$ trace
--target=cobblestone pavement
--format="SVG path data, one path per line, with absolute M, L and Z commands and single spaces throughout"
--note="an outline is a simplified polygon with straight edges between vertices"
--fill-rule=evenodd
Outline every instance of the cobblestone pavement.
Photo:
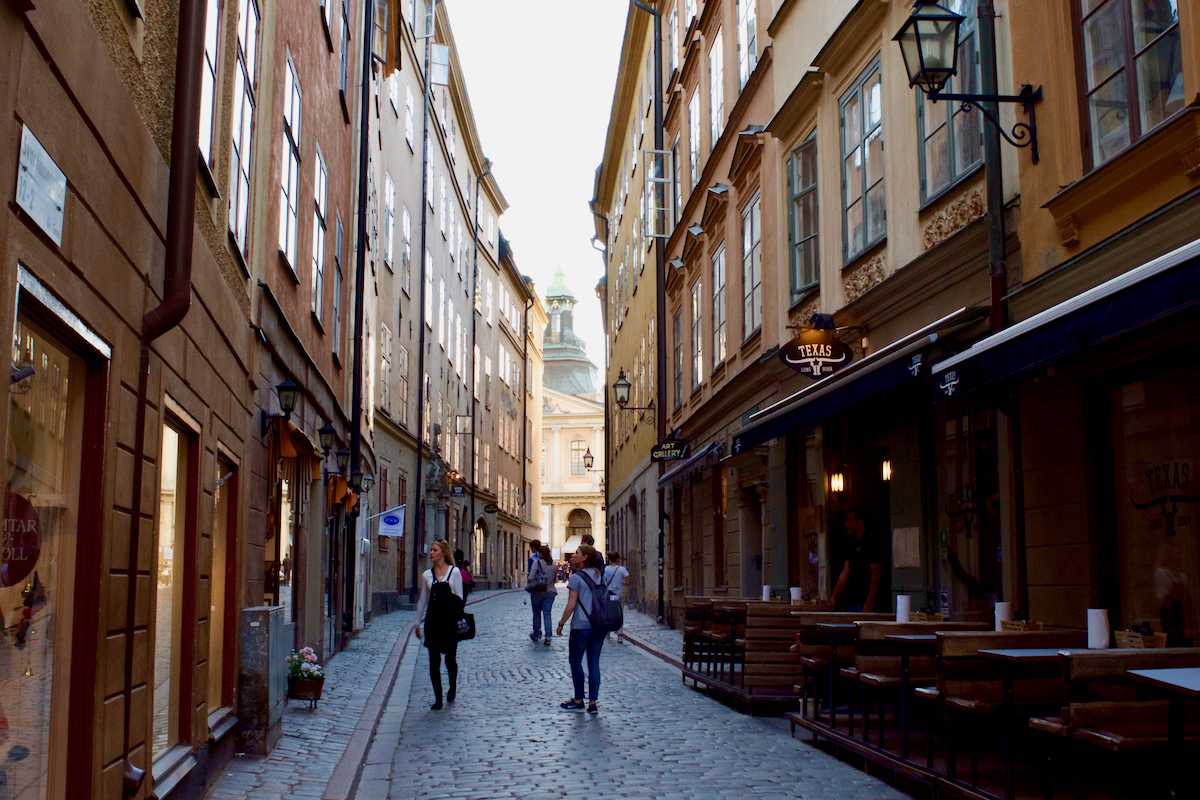
M 904 799 L 905 795 L 791 736 L 783 720 L 744 716 L 683 685 L 676 670 L 630 644 L 606 643 L 603 652 L 599 716 L 559 710 L 558 703 L 572 695 L 565 638 L 556 638 L 550 648 L 529 642 L 530 612 L 527 596 L 521 593 L 495 599 L 476 609 L 478 637 L 459 647 L 460 674 L 458 702 L 437 713 L 428 709 L 434 698 L 428 680 L 428 655 L 423 647 L 410 647 L 366 760 L 357 793 L 358 800 L 425 798 L 627 798 L 804 798 L 808 800 Z M 553 615 L 556 622 L 567 598 L 561 589 Z
M 333 658 L 328 664 L 322 698 L 316 711 L 308 711 L 306 702 L 290 701 L 284 711 L 281 740 L 268 757 L 236 756 L 225 768 L 206 794 L 207 800 L 279 800 L 294 798 L 320 798 L 345 749 L 398 637 L 407 631 L 415 616 L 413 611 L 399 610 L 376 618 L 351 641 L 347 649 Z M 497 593 L 493 591 L 480 591 L 471 596 L 472 602 Z
M 625 609 L 624 614 L 625 624 L 623 631 L 635 637 L 642 642 L 664 654 L 677 660 L 682 660 L 683 635 L 681 630 L 661 626 L 656 622 L 654 617 L 631 609 Z

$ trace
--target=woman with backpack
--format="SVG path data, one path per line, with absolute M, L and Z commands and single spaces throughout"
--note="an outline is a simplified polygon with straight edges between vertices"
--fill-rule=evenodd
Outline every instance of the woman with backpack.
M 454 559 L 449 544 L 444 540 L 435 540 L 430 547 L 431 569 L 423 572 L 415 633 L 429 651 L 429 672 L 436 702 L 431 706 L 431 710 L 443 709 L 443 697 L 441 675 L 441 660 L 444 655 L 449 679 L 449 689 L 445 700 L 451 703 L 455 702 L 458 667 L 456 658 L 458 641 L 457 624 L 462 615 L 464 603 L 462 576 L 454 564 Z
M 554 567 L 549 547 L 541 544 L 538 549 L 538 558 L 532 562 L 527 588 L 529 592 L 533 618 L 533 629 L 529 637 L 535 644 L 540 638 L 547 647 L 551 645 L 552 609 L 556 596 Z
M 561 636 L 566 622 L 570 619 L 569 656 L 574 692 L 573 698 L 560 704 L 564 710 L 582 710 L 584 686 L 583 658 L 586 654 L 587 661 L 588 697 L 587 711 L 591 714 L 598 714 L 597 700 L 600 683 L 600 655 L 607 631 L 594 630 L 590 616 L 594 612 L 593 589 L 601 593 L 602 575 L 598 553 L 590 545 L 581 545 L 570 559 L 574 572 L 568 581 L 569 597 L 566 607 L 557 627 L 557 634 Z

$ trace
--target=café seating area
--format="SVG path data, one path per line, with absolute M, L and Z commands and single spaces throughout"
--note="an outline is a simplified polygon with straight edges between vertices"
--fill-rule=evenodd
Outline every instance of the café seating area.
M 784 713 L 792 732 L 803 731 L 816 743 L 925 796 L 978 798 L 1156 798 L 1200 796 L 1195 770 L 1187 767 L 1200 753 L 1200 648 L 1163 646 L 1162 637 L 1130 637 L 1125 631 L 1108 640 L 1109 647 L 1088 647 L 1088 631 L 979 619 L 946 620 L 915 615 L 903 623 L 892 613 L 835 612 L 817 606 L 700 596 L 685 597 L 681 680 L 747 713 Z

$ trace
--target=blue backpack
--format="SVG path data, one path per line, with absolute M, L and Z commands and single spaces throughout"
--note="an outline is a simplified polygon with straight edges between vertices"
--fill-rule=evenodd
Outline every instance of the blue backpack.
M 623 612 L 620 602 L 610 592 L 607 586 L 602 583 L 598 584 L 589 576 L 585 570 L 580 570 L 578 574 L 589 585 L 591 597 L 591 609 L 581 606 L 590 624 L 593 631 L 605 634 L 620 630 L 623 626 Z

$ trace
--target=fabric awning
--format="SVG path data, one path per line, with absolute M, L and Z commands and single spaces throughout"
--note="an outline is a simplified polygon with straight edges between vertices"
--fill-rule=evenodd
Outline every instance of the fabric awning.
M 736 455 L 794 430 L 809 428 L 839 411 L 880 393 L 890 390 L 915 379 L 921 373 L 922 351 L 937 341 L 946 330 L 974 321 L 983 314 L 985 310 L 964 307 L 888 345 L 835 373 L 811 384 L 789 396 L 750 415 L 747 425 L 733 438 L 732 454 Z
M 1187 310 L 1200 308 L 1200 238 L 1190 243 L 1017 323 L 976 343 L 971 347 L 933 365 L 934 382 L 946 395 L 997 382 L 1120 338 L 1142 327 Z
M 718 457 L 723 449 L 723 442 L 712 442 L 663 473 L 658 482 L 660 486 L 671 482 L 689 473 L 698 467 L 702 466 L 712 459 Z
M 562 551 L 564 554 L 575 553 L 582 544 L 582 535 L 572 535 L 567 540 L 562 547 Z

